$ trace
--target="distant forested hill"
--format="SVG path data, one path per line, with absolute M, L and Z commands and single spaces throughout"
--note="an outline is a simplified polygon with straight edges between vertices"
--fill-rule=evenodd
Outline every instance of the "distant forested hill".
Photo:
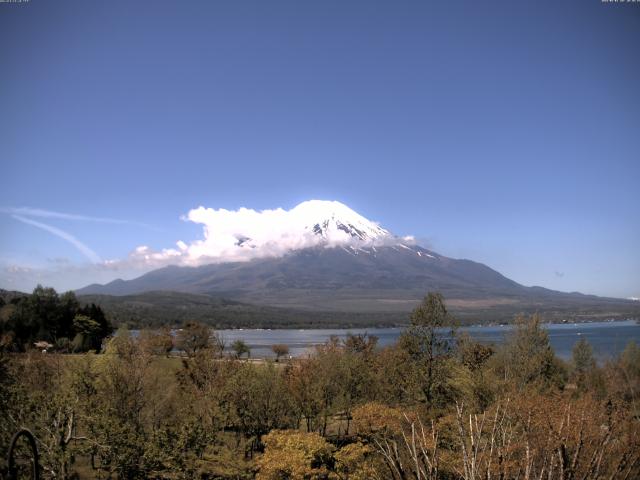
M 126 324 L 133 328 L 150 327 L 164 325 L 179 326 L 188 321 L 197 321 L 219 328 L 352 328 L 372 326 L 395 326 L 408 323 L 408 316 L 404 314 L 341 312 L 328 311 L 322 312 L 252 305 L 206 295 L 158 291 L 132 295 L 121 296 L 101 295 L 82 295 L 77 297 L 84 302 L 97 304 L 103 308 L 114 325 Z
M 82 302 L 99 304 L 115 326 L 126 324 L 133 328 L 166 325 L 178 326 L 187 321 L 202 322 L 217 328 L 343 328 L 403 326 L 409 324 L 409 312 L 384 312 L 324 311 L 262 306 L 237 302 L 214 296 L 173 292 L 156 291 L 132 295 L 119 296 L 105 295 L 82 295 L 78 297 Z M 578 321 L 588 321 L 606 318 L 628 318 L 626 314 L 614 314 L 605 304 L 600 308 L 548 304 L 545 309 L 534 306 L 523 307 L 518 312 L 510 304 L 485 306 L 481 304 L 473 309 L 451 305 L 450 310 L 461 324 L 492 323 L 507 323 L 513 320 L 515 313 L 531 314 L 542 310 L 542 319 L 552 322 L 565 320 Z
M 362 303 L 362 311 L 315 310 L 298 307 L 281 307 L 258 305 L 231 300 L 220 296 L 167 291 L 152 291 L 130 295 L 78 295 L 77 300 L 83 304 L 94 304 L 100 306 L 113 326 L 126 325 L 131 328 L 155 327 L 164 325 L 179 326 L 188 321 L 202 322 L 216 328 L 356 328 L 401 326 L 409 324 L 409 312 L 416 305 L 407 301 L 407 311 L 366 311 L 367 303 Z M 634 311 L 617 311 L 605 302 L 599 305 L 587 305 L 546 302 L 537 305 L 489 304 L 478 301 L 473 305 L 461 304 L 455 301 L 447 301 L 448 308 L 461 324 L 494 323 L 508 323 L 519 313 L 529 314 L 539 312 L 545 321 L 587 321 L 608 318 L 633 318 Z M 30 294 L 0 290 L 0 307 Z

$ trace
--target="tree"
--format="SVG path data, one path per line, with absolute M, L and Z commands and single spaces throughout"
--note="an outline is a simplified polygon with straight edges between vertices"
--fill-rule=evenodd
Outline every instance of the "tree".
M 158 330 L 143 330 L 140 332 L 139 341 L 142 349 L 152 355 L 170 355 L 174 345 L 173 336 L 170 329 L 166 326 Z
M 579 389 L 585 388 L 589 374 L 592 373 L 596 365 L 591 346 L 587 340 L 583 337 L 577 342 L 575 344 L 572 351 L 572 377 Z
M 564 381 L 564 373 L 563 369 L 556 359 L 546 331 L 542 328 L 540 316 L 536 314 L 528 318 L 519 315 L 515 321 L 515 329 L 505 345 L 504 368 L 504 374 L 506 379 L 512 380 L 518 389 L 533 384 L 543 387 L 554 385 L 561 386 Z
M 54 341 L 60 336 L 70 336 L 60 326 L 67 322 L 61 322 L 61 312 L 59 308 L 59 297 L 56 291 L 52 288 L 48 288 L 38 285 L 34 290 L 28 302 L 31 317 L 30 321 L 36 328 L 34 340 L 39 340 Z
M 250 349 L 246 343 L 242 340 L 238 339 L 233 342 L 231 346 L 232 350 L 234 351 L 236 356 L 238 359 L 240 358 L 246 353 L 249 358 L 250 356 Z
M 475 407 L 479 411 L 484 411 L 493 400 L 496 381 L 487 365 L 495 353 L 494 348 L 476 341 L 466 332 L 458 336 L 456 343 L 457 359 L 460 367 L 454 369 L 458 374 L 455 382 L 463 394 L 464 400 L 467 405 Z
M 142 350 L 135 339 L 126 328 L 120 328 L 115 335 L 106 345 L 106 354 L 97 360 L 96 400 L 92 407 L 92 414 L 88 421 L 88 430 L 98 447 L 94 452 L 101 468 L 116 474 L 118 478 L 145 478 L 148 467 L 145 451 L 148 440 L 145 410 L 151 405 L 156 406 L 161 400 L 152 394 L 148 389 L 154 375 L 151 369 L 151 357 Z
M 74 322 L 75 317 L 78 313 L 83 314 L 76 296 L 74 292 L 70 291 L 60 295 L 57 308 L 59 309 L 59 323 L 54 341 L 60 338 L 73 338 L 73 332 L 76 332 Z M 96 320 L 95 315 L 90 315 L 87 311 L 87 316 Z M 111 332 L 106 332 L 103 336 L 107 335 Z
M 320 380 L 320 375 L 319 362 L 317 358 L 311 357 L 312 358 L 300 359 L 292 364 L 286 369 L 288 389 L 296 409 L 297 419 L 297 425 L 301 420 L 305 421 L 307 432 L 310 432 L 316 429 L 318 418 L 323 409 L 323 386 Z
M 72 347 L 75 352 L 81 352 L 93 349 L 101 342 L 100 332 L 101 328 L 98 322 L 87 316 L 82 314 L 76 314 L 73 320 L 73 327 L 76 334 L 72 342 Z
M 78 309 L 78 313 L 86 315 L 98 323 L 99 327 L 98 335 L 96 338 L 96 344 L 94 344 L 93 349 L 99 350 L 104 339 L 113 333 L 113 327 L 101 307 L 93 303 L 90 304 Z
M 282 369 L 277 369 L 272 362 L 265 365 L 256 365 L 244 362 L 235 366 L 235 372 L 226 387 L 231 407 L 232 406 L 234 422 L 245 438 L 251 440 L 249 450 L 250 455 L 260 444 L 261 437 L 271 430 L 281 428 L 292 428 L 294 424 L 290 399 Z
M 18 382 L 16 377 L 13 373 L 10 363 L 10 359 L 4 350 L 6 345 L 0 337 L 0 458 L 6 458 L 8 447 L 11 437 L 15 432 L 15 425 L 11 422 L 10 413 L 15 407 L 15 387 Z M 7 338 L 6 344 L 10 344 Z
M 289 349 L 288 345 L 284 344 L 275 344 L 272 346 L 272 350 L 276 357 L 276 362 L 278 362 L 280 357 L 284 356 L 289 354 Z
M 362 437 L 370 440 L 379 437 L 398 435 L 402 432 L 403 413 L 400 409 L 391 407 L 387 405 L 377 402 L 369 402 L 355 408 L 353 412 L 353 423 L 357 434 Z
M 265 452 L 257 462 L 259 470 L 256 479 L 264 480 L 327 478 L 328 474 L 328 466 L 332 460 L 333 446 L 317 433 L 304 433 L 293 430 L 274 430 L 264 437 Z
M 75 387 L 72 380 L 76 362 L 81 359 L 64 359 L 59 355 L 45 355 L 32 351 L 27 353 L 16 362 L 14 374 L 19 375 L 20 380 L 12 392 L 12 403 L 7 410 L 7 423 L 3 423 L 0 432 L 8 428 L 13 434 L 19 427 L 27 427 L 36 438 L 40 457 L 40 464 L 47 478 L 71 479 L 71 468 L 78 455 L 82 453 L 83 444 L 87 439 L 84 432 L 80 433 L 78 428 L 82 414 L 80 393 Z
M 347 480 L 368 480 L 374 478 L 379 478 L 378 472 L 382 471 L 384 466 L 379 459 L 374 455 L 375 451 L 371 446 L 358 442 L 346 445 L 334 454 L 336 472 L 339 478 Z
M 53 288 L 46 288 L 38 285 L 31 295 L 14 297 L 11 302 L 0 309 L 0 334 L 9 334 L 13 340 L 13 349 L 23 350 L 32 346 L 34 342 L 43 341 L 56 345 L 59 349 L 67 350 L 70 340 L 76 338 L 76 348 L 83 350 L 100 350 L 102 340 L 112 332 L 111 325 L 101 308 L 93 304 L 89 306 L 81 307 L 74 293 L 69 291 L 59 296 Z M 83 315 L 97 323 L 98 328 L 91 327 L 91 335 L 87 337 L 86 322 L 78 324 L 74 321 L 77 315 Z
M 378 337 L 366 334 L 355 334 L 348 333 L 344 343 L 345 349 L 349 352 L 369 355 L 374 352 L 378 342 Z
M 473 372 L 481 372 L 483 367 L 489 358 L 495 353 L 492 347 L 473 340 L 469 334 L 465 332 L 457 338 L 456 346 L 460 362 L 470 370 Z
M 210 328 L 203 324 L 195 322 L 188 322 L 183 328 L 179 330 L 176 336 L 176 347 L 181 350 L 182 350 L 189 356 L 195 355 L 198 351 L 212 348 L 213 345 L 211 340 L 212 334 Z
M 449 354 L 451 349 L 449 342 L 440 332 L 443 327 L 454 327 L 454 321 L 447 311 L 442 295 L 438 293 L 428 293 L 420 305 L 411 313 L 411 326 L 400 336 L 400 343 L 409 353 L 418 366 L 422 375 L 422 389 L 427 405 L 432 406 L 439 395 L 443 381 L 443 361 Z
M 636 416 L 640 418 L 640 346 L 633 340 L 628 342 L 623 352 L 619 355 L 614 364 L 609 367 L 610 373 L 608 375 L 610 384 L 610 390 L 616 391 L 617 395 L 625 401 L 630 403 L 633 407 Z

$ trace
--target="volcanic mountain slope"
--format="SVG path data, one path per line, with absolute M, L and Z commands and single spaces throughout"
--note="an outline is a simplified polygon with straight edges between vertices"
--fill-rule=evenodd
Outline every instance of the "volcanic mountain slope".
M 422 248 L 401 245 L 362 248 L 350 247 L 315 247 L 291 252 L 283 257 L 257 259 L 247 262 L 222 263 L 193 267 L 170 266 L 156 270 L 130 281 L 117 280 L 103 286 L 93 285 L 80 290 L 80 294 L 96 293 L 122 295 L 158 290 L 225 295 L 234 298 L 264 297 L 270 303 L 307 303 L 302 297 L 316 296 L 334 300 L 356 292 L 368 298 L 378 297 L 381 292 L 387 292 L 390 299 L 404 298 L 410 292 L 424 292 L 428 290 L 437 290 L 457 296 L 483 298 L 492 293 L 518 293 L 523 287 L 483 265 L 465 260 L 453 260 Z M 322 302 L 324 308 L 334 308 L 333 301 L 329 304 Z M 286 300 L 292 295 L 298 298 Z
M 449 258 L 402 240 L 338 202 L 312 202 L 312 206 L 301 204 L 300 235 L 313 235 L 313 246 L 292 250 L 283 256 L 255 258 L 249 261 L 213 263 L 196 267 L 170 266 L 158 269 L 129 281 L 117 280 L 105 285 L 91 285 L 80 290 L 77 294 L 129 295 L 152 291 L 168 291 L 211 295 L 251 304 L 311 311 L 376 312 L 409 312 L 429 290 L 442 292 L 452 310 L 466 315 L 487 314 L 502 318 L 521 311 L 538 311 L 564 315 L 626 316 L 640 313 L 639 302 L 559 292 L 537 287 L 525 287 L 507 278 L 483 264 L 467 260 Z M 252 238 L 246 235 L 239 239 L 242 248 L 260 248 Z

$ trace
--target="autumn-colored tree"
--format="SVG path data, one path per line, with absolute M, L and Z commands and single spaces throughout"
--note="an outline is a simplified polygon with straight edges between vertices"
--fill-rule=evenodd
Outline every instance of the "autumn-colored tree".
M 318 420 L 323 409 L 322 383 L 319 378 L 320 374 L 319 363 L 318 359 L 313 358 L 300 359 L 290 366 L 286 372 L 287 386 L 294 406 L 299 425 L 300 420 L 304 420 L 307 432 L 311 432 L 317 429 L 318 425 Z
M 164 327 L 158 330 L 152 330 L 146 329 L 141 331 L 139 335 L 139 342 L 142 349 L 147 353 L 151 355 L 169 355 L 174 346 L 174 340 L 171 331 L 168 327 Z
M 276 356 L 276 362 L 278 362 L 280 358 L 280 357 L 285 356 L 289 354 L 289 349 L 288 345 L 284 344 L 275 344 L 273 345 L 272 346 L 272 351 Z
M 377 436 L 389 436 L 400 435 L 403 422 L 403 411 L 378 402 L 369 402 L 355 408 L 353 412 L 353 420 L 354 430 L 356 434 L 367 439 L 371 439 Z
M 635 478 L 640 472 L 639 426 L 635 423 L 622 420 L 629 415 L 624 409 L 619 409 L 610 403 L 597 401 L 588 395 L 577 400 L 539 393 L 523 392 L 511 399 L 496 403 L 490 411 L 480 414 L 465 411 L 462 405 L 457 406 L 458 441 L 460 446 L 453 467 L 463 473 L 464 480 L 474 480 L 484 478 L 556 478 L 560 479 Z
M 394 480 L 422 479 L 427 480 L 439 480 L 441 454 L 440 450 L 439 433 L 434 419 L 425 424 L 416 412 L 394 412 L 390 409 L 386 413 L 392 421 L 392 428 L 386 426 L 377 430 L 369 436 L 369 442 L 378 454 L 380 466 L 374 467 L 378 475 Z M 365 411 L 359 410 L 359 416 Z M 441 478 L 449 478 L 447 475 Z
M 456 349 L 459 365 L 463 370 L 457 369 L 458 375 L 458 387 L 464 392 L 464 400 L 468 406 L 472 406 L 479 412 L 486 410 L 493 400 L 497 390 L 496 386 L 497 382 L 494 373 L 489 367 L 489 362 L 495 353 L 495 349 L 491 345 L 486 345 L 475 340 L 466 332 L 457 336 Z
M 605 370 L 605 376 L 607 380 L 607 388 L 612 395 L 618 400 L 628 404 L 633 413 L 636 418 L 640 418 L 640 348 L 636 342 L 630 341 L 622 352 L 613 361 L 608 363 Z
M 370 356 L 374 351 L 378 342 L 378 337 L 373 335 L 368 335 L 367 333 L 361 334 L 356 334 L 348 333 L 346 338 L 344 341 L 344 345 L 347 352 L 365 355 L 366 356 Z
M 371 360 L 371 365 L 374 375 L 377 394 L 377 398 L 391 405 L 412 403 L 423 397 L 422 384 L 419 366 L 414 362 L 412 357 L 407 350 L 397 345 L 393 345 L 380 350 Z
M 380 473 L 384 471 L 384 464 L 381 458 L 376 453 L 375 449 L 371 446 L 358 441 L 344 446 L 334 453 L 334 468 L 338 478 L 346 480 L 368 480 L 380 477 Z
M 208 326 L 195 322 L 188 322 L 183 328 L 178 330 L 175 341 L 176 347 L 185 352 L 189 356 L 195 355 L 198 351 L 203 350 L 212 349 L 217 350 L 220 342 Z
M 264 437 L 265 453 L 257 460 L 258 472 L 256 476 L 256 480 L 279 480 L 284 479 L 299 480 L 328 478 L 329 468 L 332 462 L 333 446 L 317 433 L 305 433 L 294 430 L 274 430 Z

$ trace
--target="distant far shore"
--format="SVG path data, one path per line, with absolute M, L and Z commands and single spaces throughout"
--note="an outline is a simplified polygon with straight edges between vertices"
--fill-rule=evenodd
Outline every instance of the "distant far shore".
M 306 355 L 312 351 L 315 346 L 325 343 L 333 336 L 343 340 L 350 334 L 374 336 L 378 338 L 378 346 L 385 347 L 395 343 L 405 327 L 392 327 L 324 328 L 256 329 L 219 329 L 215 331 L 221 337 L 228 350 L 232 343 L 239 340 L 244 341 L 250 350 L 250 359 L 270 359 L 276 357 L 271 346 L 280 344 L 288 346 L 288 354 L 295 358 Z M 614 356 L 623 350 L 629 341 L 633 340 L 640 344 L 640 324 L 634 319 L 619 320 L 568 322 L 553 322 L 541 324 L 548 333 L 550 342 L 557 356 L 561 358 L 569 358 L 574 345 L 580 338 L 585 338 L 592 344 L 595 356 L 601 361 Z M 514 326 L 510 324 L 460 326 L 459 333 L 467 333 L 476 340 L 488 344 L 502 344 Z M 446 327 L 441 329 L 445 336 L 450 329 Z M 132 330 L 133 335 L 137 335 L 140 330 Z

